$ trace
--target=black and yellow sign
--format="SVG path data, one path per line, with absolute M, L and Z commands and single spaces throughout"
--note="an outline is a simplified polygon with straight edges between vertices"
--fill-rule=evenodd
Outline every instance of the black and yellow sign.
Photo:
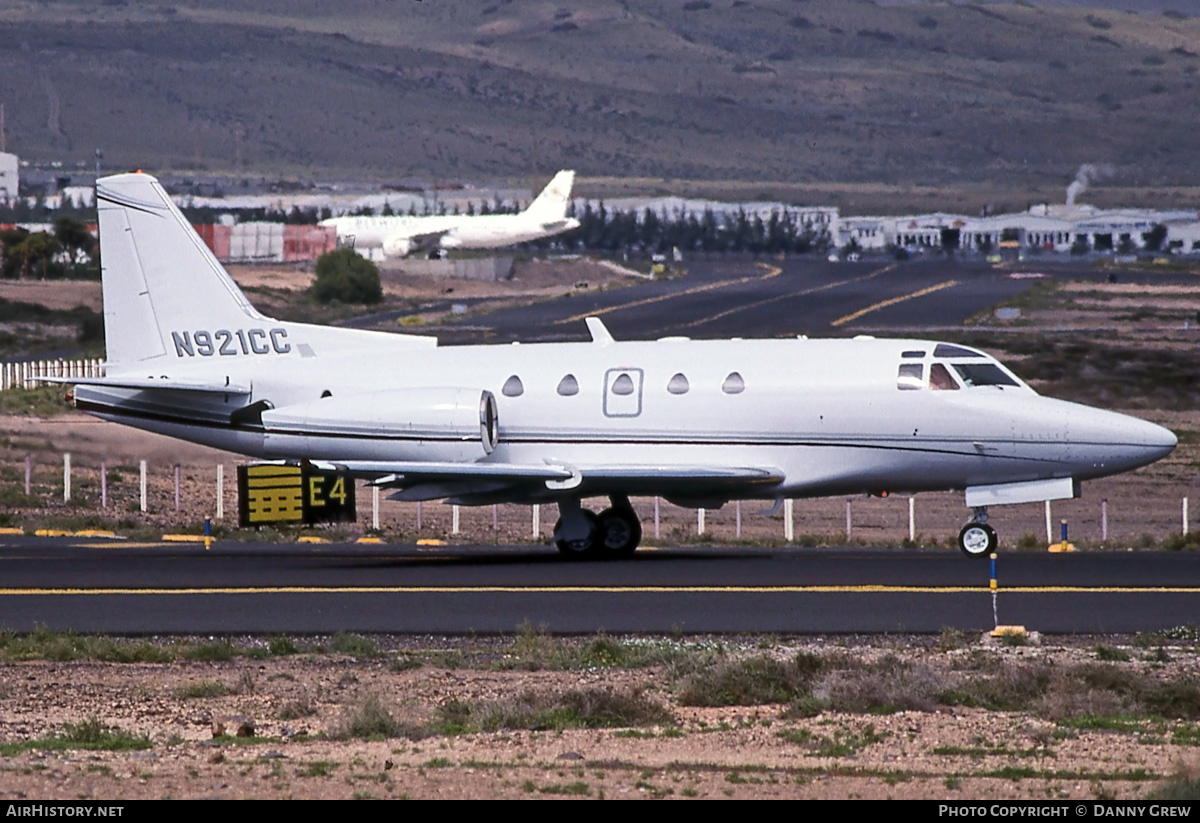
M 254 464 L 238 467 L 239 521 L 242 527 L 291 523 L 308 525 L 320 522 L 353 522 L 356 518 L 354 479 L 344 472 L 324 471 L 305 465 Z

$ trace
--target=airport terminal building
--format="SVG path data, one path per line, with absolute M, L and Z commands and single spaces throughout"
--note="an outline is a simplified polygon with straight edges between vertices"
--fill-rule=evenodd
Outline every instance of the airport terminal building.
M 844 247 L 852 242 L 864 250 L 885 248 L 971 250 L 986 253 L 1007 249 L 1067 252 L 1109 251 L 1130 253 L 1145 250 L 1184 254 L 1200 252 L 1200 214 L 1195 211 L 1163 211 L 1144 209 L 1101 210 L 1089 205 L 1058 205 L 1040 204 L 1020 213 L 975 217 L 938 212 L 929 214 L 902 216 L 842 216 L 839 223 L 838 245 Z

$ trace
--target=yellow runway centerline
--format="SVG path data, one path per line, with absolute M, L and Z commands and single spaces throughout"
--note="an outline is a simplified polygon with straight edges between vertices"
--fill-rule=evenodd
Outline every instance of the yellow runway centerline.
M 857 319 L 865 315 L 901 302 L 917 298 L 957 285 L 958 281 L 950 280 L 914 292 L 878 302 L 858 311 L 832 321 L 831 326 L 837 327 Z
M 783 586 L 484 586 L 311 586 L 160 588 L 0 588 L 0 596 L 147 595 L 280 594 L 309 594 L 378 593 L 401 594 L 522 593 L 732 593 L 795 594 L 830 593 L 897 593 L 942 594 L 987 593 L 991 591 L 987 585 L 937 587 L 933 586 L 842 585 Z M 1021 586 L 999 589 L 1003 593 L 1179 593 L 1200 594 L 1200 586 L 1169 587 L 1088 586 Z

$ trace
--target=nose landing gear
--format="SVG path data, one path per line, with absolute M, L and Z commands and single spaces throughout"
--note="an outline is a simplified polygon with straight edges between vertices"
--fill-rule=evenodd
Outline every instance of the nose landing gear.
M 986 507 L 976 507 L 972 518 L 961 530 L 959 536 L 959 546 L 961 551 L 969 557 L 986 557 L 995 551 L 998 543 L 998 538 L 994 529 L 987 524 L 988 517 Z

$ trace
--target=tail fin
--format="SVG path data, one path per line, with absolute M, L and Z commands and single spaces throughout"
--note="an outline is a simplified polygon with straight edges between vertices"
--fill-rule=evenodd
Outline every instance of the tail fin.
M 168 355 L 172 329 L 237 328 L 248 318 L 265 319 L 253 307 L 152 175 L 129 173 L 102 178 L 97 181 L 98 220 L 102 258 L 102 282 L 107 359 L 111 363 L 134 363 Z
M 573 185 L 575 172 L 571 170 L 563 170 L 558 172 L 526 210 L 524 214 L 544 222 L 562 220 L 565 216 Z

